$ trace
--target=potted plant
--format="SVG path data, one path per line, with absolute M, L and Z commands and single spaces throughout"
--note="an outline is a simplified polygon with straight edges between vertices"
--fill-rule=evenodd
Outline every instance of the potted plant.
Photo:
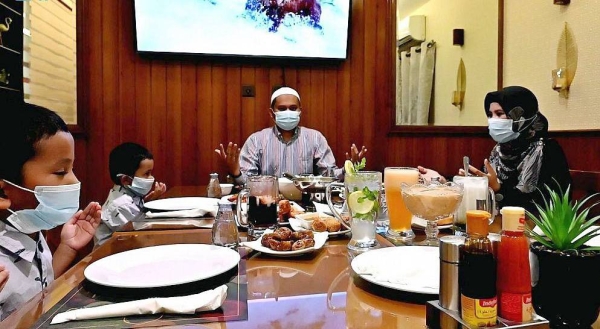
M 561 188 L 557 193 L 546 186 L 548 197 L 544 196 L 543 205 L 535 204 L 539 214 L 536 216 L 528 211 L 528 215 L 539 228 L 542 233 L 536 232 L 529 228 L 526 230 L 535 241 L 530 245 L 532 272 L 532 301 L 535 312 L 549 320 L 551 328 L 590 328 L 598 317 L 600 306 L 600 246 L 593 247 L 586 245 L 592 238 L 600 235 L 600 227 L 593 226 L 600 218 L 599 216 L 587 219 L 590 209 L 598 204 L 589 202 L 597 193 L 579 201 L 571 202 L 570 197 L 570 185 L 564 193 Z

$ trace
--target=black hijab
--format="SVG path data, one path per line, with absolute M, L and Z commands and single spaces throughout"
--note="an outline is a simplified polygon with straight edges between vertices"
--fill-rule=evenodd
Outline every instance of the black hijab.
M 502 107 L 508 118 L 513 120 L 512 130 L 520 133 L 518 138 L 505 143 L 498 143 L 491 152 L 490 161 L 495 168 L 499 179 L 503 182 L 516 181 L 516 188 L 525 193 L 533 192 L 536 188 L 542 161 L 544 143 L 548 133 L 548 121 L 539 111 L 537 99 L 529 89 L 518 86 L 511 86 L 498 91 L 491 92 L 486 95 L 484 102 L 486 116 L 491 117 L 489 110 L 492 103 L 497 103 Z

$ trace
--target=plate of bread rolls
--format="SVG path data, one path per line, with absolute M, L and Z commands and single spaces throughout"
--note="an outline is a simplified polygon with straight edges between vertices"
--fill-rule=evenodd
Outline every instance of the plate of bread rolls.
M 323 213 L 312 212 L 297 215 L 293 218 L 289 218 L 290 225 L 294 231 L 310 230 L 316 232 L 326 232 L 330 236 L 345 234 L 351 231 L 347 229 L 334 217 Z
M 243 242 L 242 245 L 249 247 L 257 251 L 274 256 L 283 257 L 291 257 L 309 253 L 322 248 L 328 238 L 327 232 L 314 232 L 309 230 L 295 231 L 285 227 L 281 227 L 275 230 L 266 230 L 264 234 L 257 240 L 249 242 Z

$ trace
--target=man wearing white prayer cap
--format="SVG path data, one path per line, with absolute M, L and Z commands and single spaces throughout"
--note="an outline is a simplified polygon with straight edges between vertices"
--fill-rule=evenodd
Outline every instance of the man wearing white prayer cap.
M 280 178 L 284 173 L 324 175 L 332 174 L 342 181 L 344 174 L 343 169 L 336 167 L 335 159 L 326 139 L 319 131 L 305 127 L 299 125 L 302 111 L 300 94 L 291 87 L 282 87 L 272 92 L 270 114 L 274 122 L 273 126 L 254 133 L 247 139 L 241 149 L 237 145 L 230 142 L 225 149 L 222 143 L 215 151 L 226 164 L 230 174 L 238 184 L 245 182 L 247 176 L 258 175 L 274 175 Z M 360 152 L 353 143 L 350 153 L 346 153 L 346 157 L 354 162 L 358 162 L 368 150 L 363 146 Z M 330 168 L 334 173 L 327 172 Z

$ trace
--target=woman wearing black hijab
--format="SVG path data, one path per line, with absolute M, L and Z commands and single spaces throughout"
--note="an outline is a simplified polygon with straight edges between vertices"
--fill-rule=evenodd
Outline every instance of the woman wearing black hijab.
M 537 98 L 530 90 L 519 86 L 511 86 L 499 91 L 491 92 L 486 95 L 484 103 L 487 117 L 490 136 L 498 143 L 493 149 L 489 159 L 484 160 L 485 172 L 479 171 L 471 166 L 470 171 L 476 175 L 487 175 L 489 179 L 489 185 L 497 194 L 500 206 L 518 206 L 523 207 L 533 213 L 537 213 L 532 201 L 542 205 L 543 201 L 541 191 L 547 197 L 545 184 L 556 191 L 559 187 L 565 192 L 571 181 L 568 164 L 562 148 L 555 140 L 548 138 L 548 120 L 539 112 Z

